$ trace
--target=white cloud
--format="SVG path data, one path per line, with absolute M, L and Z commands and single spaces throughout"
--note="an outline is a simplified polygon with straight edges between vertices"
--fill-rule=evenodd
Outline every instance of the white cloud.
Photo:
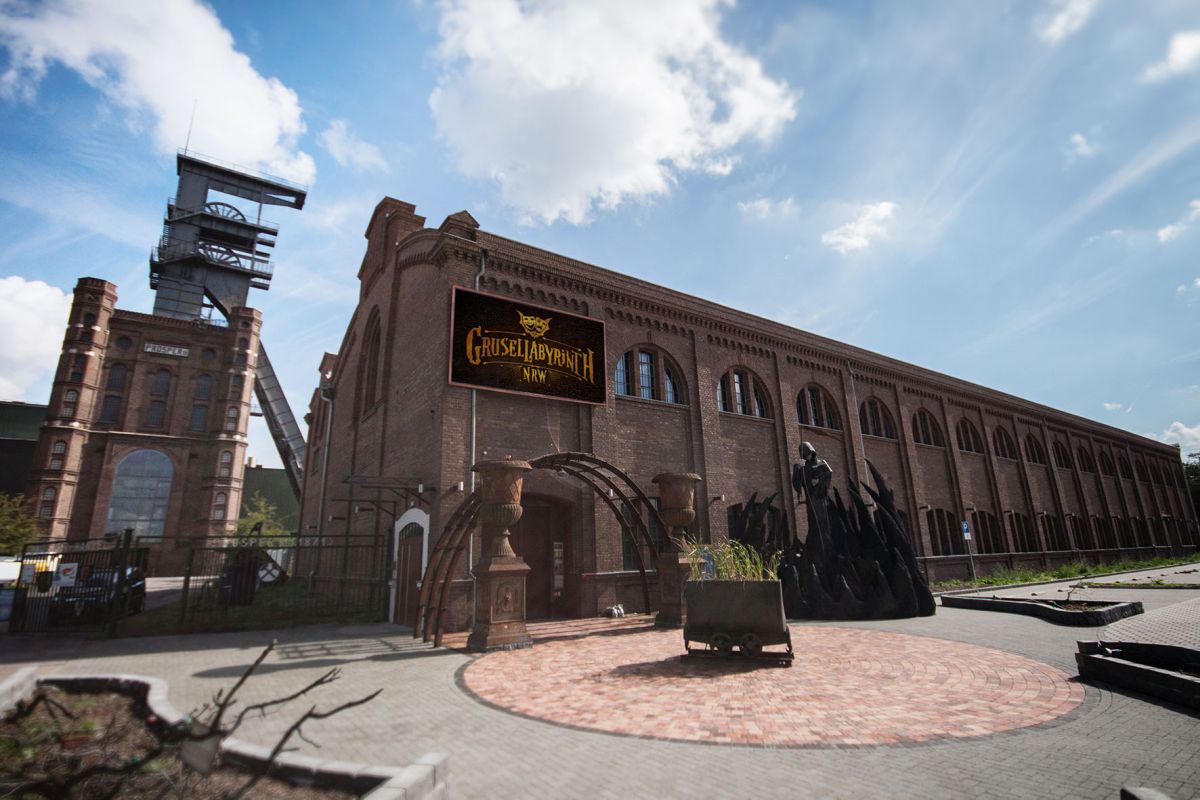
M 1092 235 L 1085 240 L 1084 244 L 1089 245 L 1093 243 L 1110 239 L 1116 239 L 1120 238 L 1124 235 L 1124 231 L 1118 228 L 1114 228 L 1099 234 Z
M 1188 283 L 1180 284 L 1176 289 L 1176 294 L 1182 296 L 1187 296 L 1194 290 L 1200 294 L 1200 278 L 1196 278 L 1189 285 Z
M 1179 444 L 1185 449 L 1200 447 L 1200 423 L 1189 427 L 1180 421 L 1174 421 L 1167 429 L 1160 434 L 1149 434 L 1150 437 L 1169 444 Z
M 12 276 L 0 279 L 0 399 L 9 400 L 16 399 L 45 403 L 48 397 L 48 385 L 45 381 L 56 367 L 71 302 L 71 295 L 41 281 Z
M 737 207 L 743 216 L 763 221 L 788 217 L 794 215 L 798 209 L 792 196 L 774 201 L 769 198 L 765 197 L 743 202 L 739 201 Z
M 334 120 L 322 134 L 320 138 L 322 144 L 338 164 L 343 167 L 350 166 L 359 171 L 379 170 L 387 171 L 387 164 L 377 146 L 364 141 L 350 133 L 345 120 Z
M 795 115 L 798 92 L 765 75 L 759 62 L 720 36 L 721 0 L 678 0 L 648 3 L 637 0 L 585 3 L 556 0 L 529 4 L 512 0 L 448 0 L 441 6 L 440 45 L 443 72 L 429 101 L 439 131 L 464 175 L 496 181 L 504 201 L 518 211 L 523 221 L 584 223 L 595 209 L 612 209 L 624 202 L 666 194 L 682 172 L 730 173 L 737 159 L 735 149 L 748 141 L 771 142 Z
M 1098 154 L 1099 150 L 1098 146 L 1090 143 L 1084 135 L 1080 133 L 1073 133 L 1069 138 L 1069 153 L 1072 160 L 1077 159 L 1085 159 L 1090 158 Z
M 1051 13 L 1041 17 L 1037 25 L 1037 33 L 1045 41 L 1051 44 L 1057 44 L 1080 30 L 1090 18 L 1098 5 L 1098 0 L 1056 0 L 1052 5 Z
M 1194 200 L 1190 202 L 1188 212 L 1176 222 L 1167 225 L 1157 230 L 1157 237 L 1160 243 L 1166 243 L 1176 238 L 1185 232 L 1192 222 L 1200 220 L 1200 200 Z
M 1154 82 L 1172 78 L 1200 68 L 1200 30 L 1180 32 L 1172 36 L 1165 59 L 1147 68 L 1143 74 L 1143 80 Z
M 863 206 L 859 215 L 855 220 L 823 234 L 820 240 L 823 244 L 844 255 L 849 252 L 867 248 L 876 240 L 886 237 L 888 233 L 886 223 L 900 207 L 896 203 L 888 201 L 883 201 Z
M 1124 409 L 1124 404 L 1119 402 L 1115 403 L 1104 402 L 1103 406 L 1105 410 L 1111 412 L 1120 411 Z
M 99 3 L 86 0 L 58 0 L 20 14 L 24 6 L 0 4 L 0 41 L 10 52 L 9 68 L 0 78 L 0 95 L 33 98 L 40 81 L 54 62 L 66 65 L 117 105 L 129 111 L 135 128 L 145 113 L 151 118 L 154 142 L 159 151 L 170 154 L 186 143 L 194 106 L 195 120 L 189 147 L 196 151 L 307 183 L 316 175 L 312 157 L 297 149 L 297 139 L 306 130 L 297 94 L 277 79 L 260 76 L 246 55 L 236 50 L 232 36 L 209 7 L 195 0 L 129 0 L 117 3 Z

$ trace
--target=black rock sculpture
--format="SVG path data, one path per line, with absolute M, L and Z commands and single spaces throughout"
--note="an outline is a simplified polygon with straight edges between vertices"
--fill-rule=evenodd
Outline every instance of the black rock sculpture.
M 754 492 L 746 503 L 736 504 L 728 508 L 729 538 L 753 548 L 764 556 L 783 551 L 789 539 L 787 519 L 782 510 L 773 505 L 778 493 L 767 496 L 764 500 L 758 500 L 758 493 Z
M 933 615 L 937 605 L 917 564 L 911 541 L 895 505 L 893 494 L 872 462 L 867 462 L 876 487 L 862 486 L 877 506 L 872 514 L 861 494 L 850 486 L 851 507 L 845 505 L 836 489 L 829 498 L 832 471 L 807 441 L 801 446 L 802 463 L 794 466 L 792 482 L 798 492 L 805 496 L 809 532 L 806 543 L 797 542 L 784 553 L 779 570 L 788 618 L 837 619 L 883 619 Z

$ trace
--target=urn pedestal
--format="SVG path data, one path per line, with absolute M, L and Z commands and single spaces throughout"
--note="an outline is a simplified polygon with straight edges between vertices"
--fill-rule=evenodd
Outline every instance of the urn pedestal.
M 521 519 L 523 510 L 520 502 L 524 474 L 532 467 L 525 461 L 503 460 L 477 463 L 472 469 L 482 476 L 480 519 L 483 536 L 483 555 L 473 571 L 476 581 L 475 622 L 467 644 L 469 650 L 480 652 L 529 647 L 532 643 L 526 628 L 526 577 L 530 568 L 511 546 L 508 528 Z
M 696 485 L 701 481 L 700 476 L 693 473 L 664 473 L 654 477 L 653 482 L 659 485 L 660 497 L 660 517 L 669 528 L 668 549 L 659 555 L 657 565 L 660 593 L 660 609 L 654 621 L 657 627 L 681 627 L 685 620 L 685 606 L 683 596 L 683 587 L 690 574 L 691 560 L 681 546 L 685 528 L 695 520 L 694 498 Z

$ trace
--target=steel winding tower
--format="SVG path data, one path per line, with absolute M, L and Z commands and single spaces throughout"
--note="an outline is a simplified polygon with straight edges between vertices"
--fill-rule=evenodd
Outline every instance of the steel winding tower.
M 279 227 L 262 219 L 262 206 L 284 206 L 302 210 L 307 189 L 277 178 L 255 173 L 182 151 L 177 154 L 178 187 L 175 197 L 168 200 L 162 237 L 150 256 L 150 287 L 156 291 L 153 314 L 173 318 L 211 321 L 214 309 L 227 319 L 232 309 L 246 306 L 250 288 L 268 289 L 273 269 L 269 258 Z M 260 341 L 254 384 L 255 392 L 292 486 L 299 496 L 304 463 L 305 441 Z M 257 214 L 252 220 L 237 206 L 214 197 L 213 192 L 257 203 Z

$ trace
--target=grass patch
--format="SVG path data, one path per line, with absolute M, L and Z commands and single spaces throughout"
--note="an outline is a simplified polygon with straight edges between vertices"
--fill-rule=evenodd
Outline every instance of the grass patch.
M 1138 561 L 1124 560 L 1097 565 L 1086 562 L 1071 562 L 1050 570 L 1041 570 L 1026 568 L 1011 569 L 1003 567 L 980 577 L 976 584 L 966 580 L 956 579 L 936 582 L 930 587 L 935 593 L 979 586 L 995 587 L 1013 584 L 1029 583 L 1095 576 L 1120 572 L 1182 565 L 1200 562 L 1200 552 L 1180 558 L 1158 558 Z
M 291 580 L 281 585 L 259 587 L 251 605 L 237 606 L 223 603 L 215 586 L 192 586 L 185 619 L 180 622 L 182 600 L 127 618 L 122 624 L 121 636 L 162 635 L 180 633 L 233 631 L 283 628 L 320 623 L 356 624 L 380 621 L 386 618 L 383 599 L 373 603 L 359 599 L 367 587 L 350 585 L 344 589 L 350 598 L 339 598 L 337 587 L 328 585 L 319 591 L 310 591 L 305 580 Z

